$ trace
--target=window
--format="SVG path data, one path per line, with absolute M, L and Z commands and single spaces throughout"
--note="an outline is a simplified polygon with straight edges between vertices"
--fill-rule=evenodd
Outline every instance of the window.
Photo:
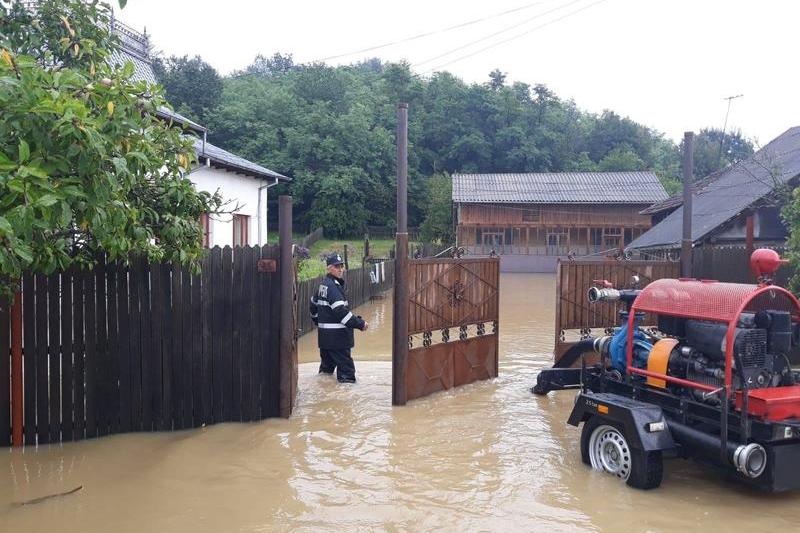
M 209 215 L 206 213 L 202 213 L 200 219 L 200 224 L 202 228 L 202 246 L 208 248 L 210 247 L 211 238 L 210 240 L 211 232 L 211 228 Z
M 249 244 L 248 234 L 249 222 L 250 217 L 246 215 L 234 214 L 233 217 L 233 246 L 245 246 Z
M 547 234 L 547 242 L 548 246 L 552 246 L 561 247 L 567 246 L 567 232 L 559 232 L 557 233 L 553 232 Z

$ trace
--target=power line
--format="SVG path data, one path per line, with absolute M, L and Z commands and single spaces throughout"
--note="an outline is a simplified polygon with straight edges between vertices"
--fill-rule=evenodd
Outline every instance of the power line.
M 584 0 L 572 0 L 572 1 L 528 18 L 522 21 L 480 38 L 426 60 L 413 64 L 414 67 L 418 67 L 454 53 L 473 45 L 487 40 L 498 35 L 502 34 L 517 28 L 544 16 L 577 3 Z
M 525 5 L 466 22 L 457 24 L 452 26 L 423 33 L 409 37 L 362 49 L 347 53 L 330 56 L 316 60 L 319 62 L 325 62 L 331 60 L 372 51 L 404 43 L 466 27 L 517 12 L 529 9 L 535 6 L 545 3 L 548 0 L 542 0 Z
M 459 57 L 436 66 L 425 72 L 429 73 L 450 65 L 478 54 L 495 47 L 527 35 L 537 30 L 548 26 L 577 14 L 590 8 L 598 4 L 605 2 L 607 0 L 599 0 L 588 5 L 557 18 L 525 31 L 519 34 L 492 44 L 470 53 Z

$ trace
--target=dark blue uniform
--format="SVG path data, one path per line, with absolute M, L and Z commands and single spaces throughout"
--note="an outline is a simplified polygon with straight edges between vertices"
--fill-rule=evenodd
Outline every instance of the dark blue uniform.
M 313 320 L 318 327 L 318 342 L 321 358 L 320 372 L 331 374 L 336 368 L 339 381 L 355 382 L 355 367 L 351 355 L 351 349 L 354 345 L 353 328 L 364 330 L 365 322 L 361 317 L 352 314 L 347 299 L 344 280 L 337 278 L 331 274 L 327 274 L 311 299 L 309 311 Z

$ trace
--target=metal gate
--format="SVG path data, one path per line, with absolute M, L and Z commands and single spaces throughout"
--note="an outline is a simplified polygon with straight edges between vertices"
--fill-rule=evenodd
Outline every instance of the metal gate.
M 407 355 L 399 362 L 403 367 L 403 383 L 397 403 L 402 404 L 410 400 L 479 380 L 489 379 L 498 375 L 499 264 L 499 258 L 438 258 L 407 261 L 408 305 L 407 331 L 408 345 Z

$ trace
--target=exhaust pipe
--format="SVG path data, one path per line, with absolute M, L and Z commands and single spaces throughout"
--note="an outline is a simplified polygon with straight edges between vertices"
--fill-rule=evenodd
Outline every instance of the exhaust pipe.
M 743 444 L 727 441 L 726 454 L 731 464 L 742 474 L 750 478 L 757 478 L 766 470 L 767 461 L 766 450 L 758 443 Z M 721 447 L 721 441 L 719 437 L 713 436 L 677 422 L 669 421 L 668 425 L 674 439 L 681 444 L 700 451 L 707 457 L 720 462 L 719 451 Z

